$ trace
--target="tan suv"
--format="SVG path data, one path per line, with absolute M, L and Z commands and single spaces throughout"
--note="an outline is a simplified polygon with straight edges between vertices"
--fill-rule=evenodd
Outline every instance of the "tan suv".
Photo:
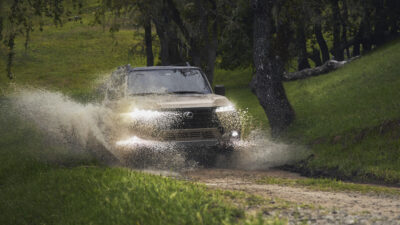
M 132 68 L 128 66 L 120 67 L 114 74 L 114 83 L 118 83 L 119 92 L 112 89 L 108 92 L 109 98 L 119 98 L 118 103 L 113 107 L 119 111 L 121 128 L 116 145 L 122 147 L 136 146 L 153 142 L 160 143 L 171 143 L 177 146 L 200 147 L 222 147 L 230 146 L 233 141 L 240 139 L 240 121 L 238 113 L 232 103 L 224 96 L 225 90 L 223 86 L 216 86 L 214 93 L 204 73 L 198 67 L 184 66 L 163 66 Z M 115 96 L 117 93 L 123 93 L 122 96 Z

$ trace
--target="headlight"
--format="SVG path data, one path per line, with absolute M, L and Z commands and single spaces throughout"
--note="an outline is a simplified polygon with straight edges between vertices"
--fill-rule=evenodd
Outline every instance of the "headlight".
M 233 105 L 229 105 L 229 106 L 218 107 L 216 108 L 216 112 L 228 112 L 235 111 L 235 107 Z
M 163 114 L 162 112 L 151 110 L 146 110 L 134 108 L 132 112 L 126 113 L 125 113 L 122 115 L 128 116 L 134 119 L 139 119 L 143 120 L 153 119 L 162 116 Z
M 149 110 L 141 109 L 134 108 L 132 112 L 131 113 L 143 115 L 157 115 L 161 114 L 161 112 L 153 110 Z
M 231 134 L 231 136 L 235 138 L 239 137 L 239 132 L 237 131 L 232 131 Z

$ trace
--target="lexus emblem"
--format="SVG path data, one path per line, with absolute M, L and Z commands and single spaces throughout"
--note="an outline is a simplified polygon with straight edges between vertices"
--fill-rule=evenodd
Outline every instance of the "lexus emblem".
M 189 111 L 188 112 L 184 112 L 183 117 L 186 119 L 193 119 L 194 115 L 194 113 Z

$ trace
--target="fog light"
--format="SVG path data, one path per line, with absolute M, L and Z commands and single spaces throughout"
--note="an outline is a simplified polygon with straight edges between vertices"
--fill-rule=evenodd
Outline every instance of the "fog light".
M 238 137 L 239 135 L 240 134 L 236 131 L 232 131 L 231 136 L 234 137 Z

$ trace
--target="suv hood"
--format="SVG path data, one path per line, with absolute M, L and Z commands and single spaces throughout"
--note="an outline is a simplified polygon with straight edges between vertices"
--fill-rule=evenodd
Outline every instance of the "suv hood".
M 226 106 L 232 104 L 226 97 L 214 94 L 172 94 L 168 95 L 159 95 L 137 96 L 133 96 L 126 99 L 132 107 L 138 108 L 149 109 L 163 109 L 186 108 L 192 108 L 213 107 Z

